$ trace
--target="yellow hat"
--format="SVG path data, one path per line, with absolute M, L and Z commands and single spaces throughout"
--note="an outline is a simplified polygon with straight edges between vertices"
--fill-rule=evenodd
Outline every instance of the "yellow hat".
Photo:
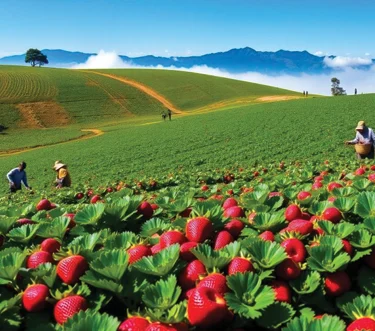
M 66 165 L 60 161 L 56 161 L 53 167 L 54 170 L 57 171 L 61 168 L 64 167 L 66 167 Z
M 359 121 L 357 125 L 356 130 L 363 130 L 366 125 L 364 121 Z

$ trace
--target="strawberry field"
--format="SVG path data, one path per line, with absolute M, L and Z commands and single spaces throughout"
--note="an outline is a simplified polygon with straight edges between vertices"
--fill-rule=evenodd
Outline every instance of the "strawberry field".
M 271 164 L 226 172 L 219 171 L 182 173 L 177 177 L 166 176 L 147 181 L 117 182 L 101 187 L 83 187 L 78 191 L 69 190 L 56 191 L 41 197 L 27 194 L 18 194 L 0 201 L 0 330 L 194 330 L 282 330 L 286 331 L 309 330 L 375 330 L 375 170 L 375 165 L 326 161 L 321 163 L 304 162 Z

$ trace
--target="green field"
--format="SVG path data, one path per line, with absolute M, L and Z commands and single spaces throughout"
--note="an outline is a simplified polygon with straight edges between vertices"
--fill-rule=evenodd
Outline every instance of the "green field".
M 354 127 L 359 119 L 365 119 L 371 126 L 375 119 L 372 107 L 375 99 L 375 94 L 362 96 L 335 98 L 321 98 L 255 105 L 190 116 L 173 117 L 172 122 L 147 124 L 121 124 L 100 127 L 105 131 L 105 135 L 83 141 L 53 146 L 12 156 L 0 158 L 1 176 L 5 176 L 6 171 L 14 166 L 22 159 L 30 164 L 28 171 L 31 185 L 38 188 L 48 188 L 55 177 L 50 167 L 55 160 L 60 159 L 69 164 L 74 183 L 100 183 L 132 178 L 149 178 L 177 172 L 181 170 L 198 171 L 212 170 L 217 168 L 226 169 L 251 166 L 257 162 L 268 162 L 284 160 L 315 160 L 343 158 L 354 159 L 353 148 L 344 146 L 343 141 L 354 137 Z M 2 188 L 5 193 L 6 184 Z

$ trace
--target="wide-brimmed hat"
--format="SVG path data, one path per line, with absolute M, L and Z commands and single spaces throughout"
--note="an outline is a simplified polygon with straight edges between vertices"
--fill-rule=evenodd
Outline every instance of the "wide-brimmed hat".
M 356 130 L 363 130 L 366 125 L 364 121 L 359 121 L 357 125 Z
M 66 165 L 60 161 L 55 161 L 55 163 L 53 167 L 54 170 L 57 171 L 61 168 L 64 167 L 66 167 Z

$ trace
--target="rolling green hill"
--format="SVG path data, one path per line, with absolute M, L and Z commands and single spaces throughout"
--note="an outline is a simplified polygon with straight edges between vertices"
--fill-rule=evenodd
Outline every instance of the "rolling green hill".
M 112 75 L 122 77 L 139 82 L 151 88 L 159 93 L 166 98 L 180 109 L 186 111 L 192 111 L 204 108 L 208 108 L 212 105 L 215 108 L 219 108 L 220 106 L 239 102 L 246 103 L 253 102 L 258 98 L 270 96 L 292 96 L 299 97 L 301 93 L 269 86 L 230 79 L 188 72 L 165 70 L 139 69 L 110 69 L 108 70 L 96 70 L 94 71 Z

